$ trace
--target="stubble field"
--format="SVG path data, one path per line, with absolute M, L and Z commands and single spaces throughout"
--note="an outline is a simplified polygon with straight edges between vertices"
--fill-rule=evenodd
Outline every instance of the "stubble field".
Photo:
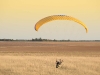
M 100 75 L 100 42 L 24 42 L 15 42 L 11 41 L 13 42 L 0 42 L 0 75 Z M 56 68 L 56 63 L 55 65 L 56 59 L 62 59 L 63 61 L 63 62 L 59 68 Z

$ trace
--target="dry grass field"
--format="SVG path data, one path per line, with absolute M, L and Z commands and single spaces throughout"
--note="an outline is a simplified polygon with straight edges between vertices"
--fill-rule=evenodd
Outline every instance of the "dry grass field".
M 11 41 L 13 42 L 0 42 L 0 75 L 100 75 L 100 42 L 15 42 Z M 62 65 L 58 68 L 56 68 L 56 63 L 55 65 L 56 59 L 62 59 L 63 61 Z

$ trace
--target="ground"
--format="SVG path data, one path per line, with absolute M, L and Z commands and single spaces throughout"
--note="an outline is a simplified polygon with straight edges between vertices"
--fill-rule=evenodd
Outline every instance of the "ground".
M 3 42 L 1 40 L 0 45 L 0 75 L 57 75 L 55 74 L 60 75 L 100 75 L 100 42 L 40 42 L 22 41 L 21 43 L 21 41 Z M 58 68 L 56 68 L 56 59 L 62 59 L 64 61 L 60 67 Z

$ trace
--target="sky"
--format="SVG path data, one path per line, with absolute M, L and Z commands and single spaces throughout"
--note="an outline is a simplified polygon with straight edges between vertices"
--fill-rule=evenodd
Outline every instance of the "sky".
M 44 39 L 49 39 L 66 40 L 68 39 L 73 40 L 100 40 L 100 0 L 0 0 L 0 39 L 31 39 L 40 38 L 40 37 Z M 41 19 L 48 16 L 52 16 L 50 15 L 65 15 L 74 17 L 80 20 L 86 25 L 88 29 L 88 33 L 86 33 L 85 29 L 79 24 L 75 22 L 67 20 L 61 21 L 60 20 L 49 22 L 40 27 L 41 28 L 37 31 L 35 31 L 34 27 L 37 22 Z

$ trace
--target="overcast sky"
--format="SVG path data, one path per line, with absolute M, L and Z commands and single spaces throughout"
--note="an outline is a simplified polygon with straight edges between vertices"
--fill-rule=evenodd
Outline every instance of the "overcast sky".
M 100 0 L 0 0 L 0 39 L 4 39 L 2 38 L 9 39 L 24 39 L 41 38 L 39 37 L 46 39 L 58 39 L 62 40 L 63 39 L 80 40 L 100 40 Z M 34 27 L 37 22 L 41 19 L 48 16 L 52 16 L 50 15 L 66 15 L 74 17 L 80 20 L 84 23 L 85 23 L 88 28 L 88 32 L 87 34 L 85 30 L 82 26 L 75 22 L 66 20 L 62 21 L 58 20 L 59 21 L 54 21 L 47 23 L 40 27 L 40 28 L 37 33 L 37 31 L 35 31 Z

